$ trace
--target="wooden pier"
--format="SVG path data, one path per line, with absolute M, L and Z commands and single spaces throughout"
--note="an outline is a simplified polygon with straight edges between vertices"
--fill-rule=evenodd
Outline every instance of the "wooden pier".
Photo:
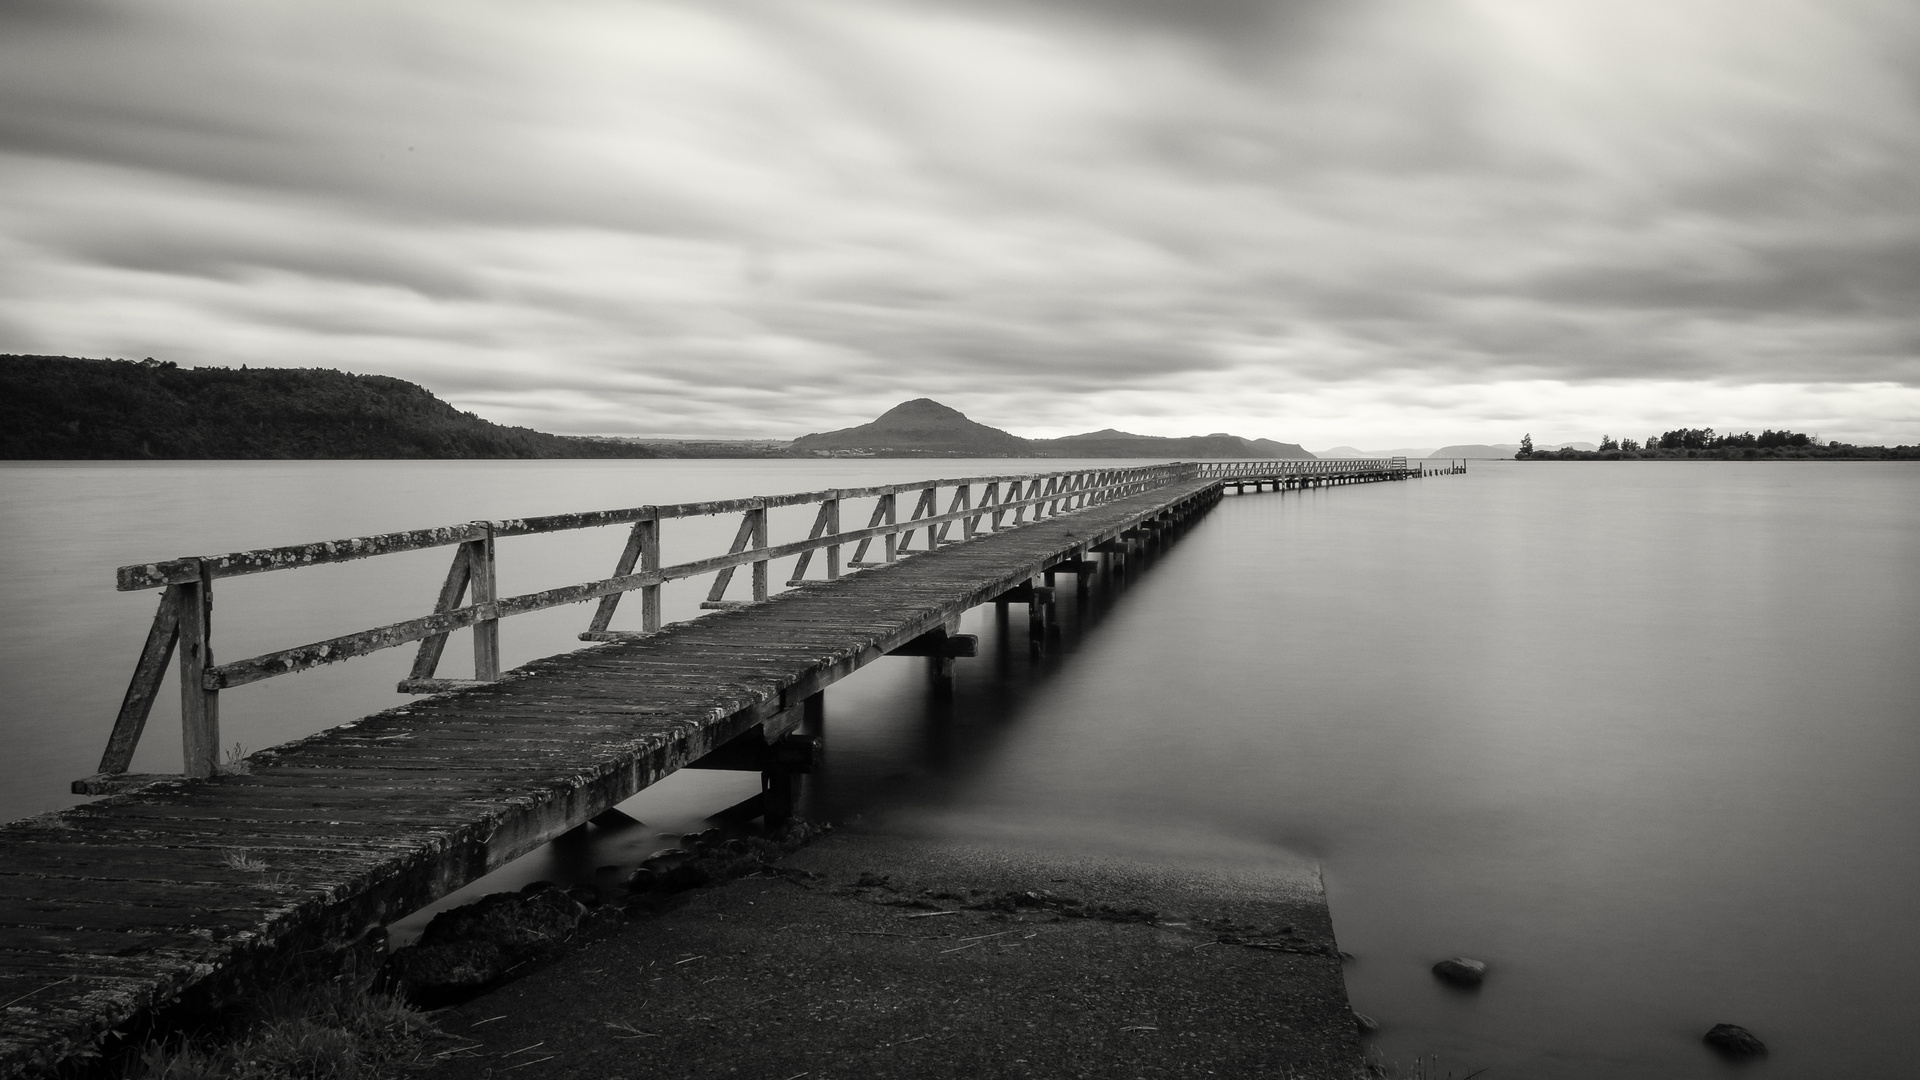
M 758 770 L 763 794 L 737 810 L 776 822 L 791 812 L 797 783 L 819 748 L 797 730 L 830 684 L 887 655 L 926 656 L 934 693 L 951 689 L 956 658 L 972 655 L 972 639 L 956 633 L 962 613 L 982 603 L 1025 604 L 1032 650 L 1044 650 L 1058 576 L 1086 577 L 1171 533 L 1218 501 L 1224 490 L 1406 479 L 1423 473 L 1390 462 L 1188 464 L 965 479 L 490 522 L 119 568 L 121 589 L 161 589 L 160 605 L 98 772 L 73 786 L 102 800 L 0 827 L 0 1076 L 54 1066 L 194 988 L 300 948 L 346 940 L 417 909 L 596 816 L 683 766 Z M 433 613 L 413 620 L 220 665 L 212 657 L 213 584 L 217 579 L 427 548 L 454 549 Z M 415 642 L 419 651 L 401 691 L 434 695 L 222 766 L 217 757 L 222 690 Z M 627 541 L 608 578 L 523 596 L 498 598 L 494 589 L 495 543 L 500 537 L 627 525 Z M 595 605 L 582 649 L 499 672 L 499 621 L 529 611 L 588 601 Z M 126 771 L 173 653 L 182 677 L 183 774 L 134 776 Z M 673 519 L 738 512 L 741 526 L 728 553 L 663 568 L 659 530 Z M 703 618 L 663 625 L 660 590 L 673 581 L 712 576 Z M 472 629 L 476 679 L 444 680 L 435 673 L 449 634 Z M 772 543 L 769 514 L 784 507 L 814 510 L 806 539 Z M 640 592 L 639 628 L 612 629 L 620 597 Z M 871 502 L 868 526 L 843 530 L 841 511 Z M 725 598 L 738 568 L 748 568 L 749 600 Z M 786 591 L 774 591 L 771 570 L 791 559 Z
M 1335 460 L 1311 459 L 1246 460 L 1201 463 L 1197 467 L 1202 478 L 1219 480 L 1238 494 L 1247 492 L 1301 490 L 1467 472 L 1464 461 L 1452 460 L 1443 465 L 1430 465 L 1424 461 L 1410 463 L 1404 456 L 1381 459 Z

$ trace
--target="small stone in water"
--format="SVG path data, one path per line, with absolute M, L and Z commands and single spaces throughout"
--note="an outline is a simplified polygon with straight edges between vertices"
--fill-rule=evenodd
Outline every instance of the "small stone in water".
M 1767 1052 L 1765 1044 L 1746 1029 L 1737 1025 L 1721 1023 L 1713 1026 L 1703 1037 L 1703 1041 L 1729 1058 L 1742 1059 L 1766 1056 Z
M 1453 957 L 1437 962 L 1432 969 L 1433 973 L 1442 980 L 1458 986 L 1479 986 L 1485 977 L 1486 967 L 1484 962 L 1462 957 Z

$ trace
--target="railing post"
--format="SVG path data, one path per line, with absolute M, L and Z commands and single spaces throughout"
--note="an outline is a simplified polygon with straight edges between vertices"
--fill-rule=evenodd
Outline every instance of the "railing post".
M 950 513 L 957 509 L 972 510 L 971 484 L 961 484 L 956 489 Z M 969 515 L 961 518 L 963 541 L 974 538 L 976 525 L 979 519 L 977 515 Z M 943 526 L 943 538 L 945 534 L 945 527 Z
M 914 514 L 916 518 L 923 516 L 930 519 L 938 516 L 937 486 L 929 486 L 923 490 L 920 498 L 916 503 Z M 930 522 L 925 526 L 926 546 L 925 551 L 937 551 L 939 527 Z M 911 530 L 906 535 L 911 539 Z
M 660 540 L 660 522 L 658 517 L 635 522 L 635 534 L 639 544 L 639 569 L 643 572 L 657 572 L 661 563 Z M 649 633 L 657 632 L 661 626 L 661 584 L 641 586 L 642 624 L 643 631 Z
M 764 551 L 768 546 L 768 511 L 764 506 L 747 512 L 752 524 L 751 546 L 755 549 Z M 766 601 L 769 596 L 769 560 L 763 558 L 752 562 L 752 597 L 754 601 Z
M 206 689 L 205 674 L 213 665 L 211 646 L 211 578 L 204 561 L 197 561 L 198 580 L 183 585 L 180 592 L 178 640 L 183 758 L 183 773 L 190 777 L 207 777 L 216 773 L 219 757 L 218 691 Z
M 883 518 L 884 524 L 896 525 L 897 509 L 895 493 L 888 493 L 881 496 L 876 507 L 876 515 Z M 884 538 L 884 560 L 889 563 L 897 560 L 898 533 L 888 533 Z
M 467 542 L 471 600 L 474 606 L 490 604 L 497 600 L 494 530 L 492 522 L 485 522 L 485 535 L 482 539 Z M 481 681 L 493 681 L 499 677 L 499 627 L 497 618 L 480 618 L 473 623 L 474 679 Z
M 840 499 L 832 498 L 825 501 L 823 508 L 826 515 L 826 534 L 836 536 L 841 532 L 840 511 Z M 826 576 L 828 580 L 836 580 L 840 575 L 841 544 L 831 544 L 826 547 Z

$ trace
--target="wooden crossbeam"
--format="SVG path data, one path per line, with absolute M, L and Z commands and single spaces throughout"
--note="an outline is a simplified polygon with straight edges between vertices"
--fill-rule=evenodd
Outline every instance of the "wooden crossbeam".
M 645 519 L 634 523 L 612 576 L 619 577 L 632 573 L 637 565 L 644 571 L 659 569 L 659 520 Z M 622 594 L 615 592 L 601 598 L 589 627 L 588 633 L 607 632 Z M 659 628 L 659 601 L 658 586 L 643 587 L 643 629 L 649 633 Z
M 754 540 L 757 532 L 764 532 L 764 509 L 757 510 L 749 509 L 745 513 L 727 554 L 743 553 Z M 719 570 L 707 598 L 708 602 L 722 602 L 737 567 L 730 565 Z
M 868 526 L 869 530 L 895 524 L 896 503 L 893 494 L 886 494 L 877 500 Z M 857 567 L 876 564 L 865 559 L 872 537 L 861 539 L 848 565 Z M 882 538 L 884 543 L 885 563 L 896 561 L 896 535 L 889 533 Z
M 887 655 L 894 656 L 951 657 L 973 657 L 978 655 L 978 636 L 969 634 L 948 634 L 944 630 L 923 635 L 889 651 Z
M 959 511 L 971 508 L 970 499 L 970 489 L 968 485 L 956 486 L 946 517 L 951 518 Z M 952 523 L 950 519 L 939 524 L 939 531 L 933 547 L 945 542 Z M 961 517 L 963 539 L 971 539 L 973 535 L 971 519 Z
M 937 488 L 929 487 L 921 492 L 907 523 L 910 526 L 921 519 L 934 517 L 937 513 Z M 900 543 L 897 549 L 899 553 L 908 553 L 916 529 L 909 527 L 902 534 Z M 927 537 L 927 550 L 933 550 L 937 545 L 935 539 L 935 525 L 929 524 L 926 529 Z
M 433 609 L 435 613 L 449 612 L 458 607 L 466 592 L 471 576 L 470 552 L 469 545 L 462 543 L 455 551 L 452 562 Z M 436 634 L 422 639 L 407 681 L 433 680 L 450 632 Z M 402 688 L 402 692 L 419 692 Z
M 170 585 L 163 591 L 156 613 L 99 765 L 98 773 L 103 776 L 125 773 L 128 769 L 178 640 L 179 616 L 185 585 Z
M 831 499 L 822 501 L 808 536 L 809 541 L 825 535 L 838 532 L 838 520 L 839 500 Z M 803 582 L 814 553 L 812 549 L 800 553 L 787 585 L 794 586 Z M 839 575 L 838 559 L 839 549 L 838 545 L 827 547 L 827 580 L 837 579 Z

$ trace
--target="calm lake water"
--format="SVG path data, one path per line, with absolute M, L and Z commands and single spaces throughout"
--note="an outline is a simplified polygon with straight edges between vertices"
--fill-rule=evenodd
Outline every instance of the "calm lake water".
M 819 815 L 871 814 L 909 830 L 1159 861 L 1317 860 L 1323 868 L 1355 1006 L 1384 1022 L 1376 1044 L 1389 1062 L 1438 1053 L 1442 1068 L 1496 1077 L 1716 1077 L 1732 1073 L 1697 1042 L 1719 1020 L 1747 1025 L 1774 1048 L 1753 1077 L 1911 1076 L 1911 1019 L 1920 1013 L 1920 663 L 1920 466 L 1903 463 L 1475 463 L 1470 474 L 1305 494 L 1230 496 L 1150 566 L 1063 606 L 1062 648 L 1037 665 L 1026 658 L 1023 619 L 1000 627 L 987 607 L 966 620 L 983 641 L 951 704 L 928 701 L 920 660 L 884 660 L 828 692 L 828 765 L 808 796 Z M 10 818 L 72 803 L 65 783 L 92 770 L 152 611 L 153 593 L 113 593 L 111 568 L 123 562 L 502 516 L 1011 470 L 1008 462 L 701 462 L 28 464 L 0 466 L 0 564 L 15 604 L 0 633 L 0 692 L 7 702 L 0 812 Z M 436 552 L 222 582 L 216 588 L 216 651 L 224 660 L 419 614 L 429 606 L 447 556 Z M 224 694 L 224 737 L 255 749 L 393 704 L 407 649 Z M 514 592 L 602 575 L 622 542 L 611 532 L 502 543 L 502 589 Z M 668 832 L 755 789 L 752 777 L 688 772 L 627 804 Z M 574 646 L 586 607 L 510 620 L 501 635 L 509 664 Z M 505 875 L 565 874 L 660 845 L 639 829 L 586 854 L 543 852 Z M 1487 960 L 1492 973 L 1477 995 L 1447 991 L 1426 966 L 1456 952 Z M 136 769 L 177 769 L 177 719 L 157 711 Z M 669 533 L 669 549 L 726 543 L 732 522 Z M 698 595 L 669 593 L 669 617 L 691 615 Z

